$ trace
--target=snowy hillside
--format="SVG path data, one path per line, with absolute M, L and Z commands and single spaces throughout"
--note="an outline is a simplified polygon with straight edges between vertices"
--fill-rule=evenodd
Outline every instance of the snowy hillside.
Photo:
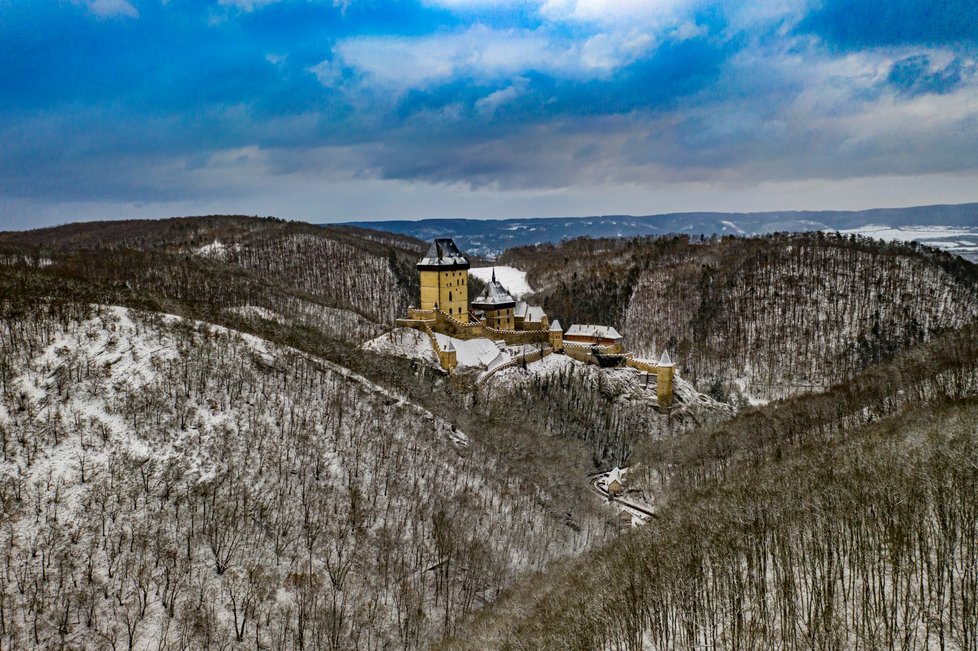
M 265 647 L 422 648 L 508 584 L 519 571 L 580 550 L 605 535 L 601 519 L 581 519 L 572 530 L 547 511 L 548 497 L 507 471 L 504 463 L 446 420 L 337 365 L 260 339 L 202 323 L 113 307 L 61 307 L 4 320 L 0 338 L 2 463 L 0 467 L 0 504 L 5 525 L 0 532 L 4 569 L 0 576 L 0 628 L 4 647 L 228 648 L 238 642 Z
M 935 226 L 907 226 L 897 227 L 870 224 L 856 228 L 839 230 L 843 234 L 855 234 L 885 241 L 915 242 L 947 251 L 953 253 L 978 264 L 978 225 L 961 227 Z
M 851 376 L 857 371 L 946 330 L 959 327 L 978 317 L 978 277 L 966 262 L 960 267 L 944 266 L 911 251 L 835 237 L 802 236 L 775 238 L 755 243 L 736 239 L 683 263 L 649 266 L 636 281 L 624 322 L 628 345 L 640 349 L 668 345 L 703 388 L 721 379 L 729 391 L 766 399 L 826 388 Z

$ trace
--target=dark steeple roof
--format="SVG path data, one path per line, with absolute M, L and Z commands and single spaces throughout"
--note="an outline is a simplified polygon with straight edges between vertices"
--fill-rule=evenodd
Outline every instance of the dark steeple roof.
M 439 238 L 434 240 L 425 256 L 417 264 L 418 270 L 435 270 L 440 271 L 461 270 L 470 268 L 469 263 L 451 238 Z
M 495 276 L 493 273 L 493 279 L 485 287 L 478 297 L 472 301 L 472 308 L 494 310 L 515 306 L 515 300 L 500 283 L 495 280 Z

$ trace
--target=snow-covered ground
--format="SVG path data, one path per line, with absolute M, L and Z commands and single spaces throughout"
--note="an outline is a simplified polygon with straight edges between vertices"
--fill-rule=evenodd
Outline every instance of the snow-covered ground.
M 470 274 L 486 283 L 491 280 L 494 269 L 497 281 L 504 287 L 518 300 L 525 295 L 532 293 L 533 289 L 528 285 L 526 272 L 510 266 L 497 266 L 491 267 L 473 268 L 469 270 Z
M 752 406 L 763 406 L 769 403 L 771 401 L 753 395 L 750 386 L 750 379 L 745 376 L 741 376 L 734 379 L 734 383 L 740 395 Z
M 439 361 L 427 334 L 410 328 L 396 328 L 390 332 L 368 341 L 363 344 L 364 349 L 384 354 L 419 360 L 433 366 L 439 366 Z
M 285 321 L 281 315 L 274 311 L 260 306 L 249 305 L 227 308 L 228 312 L 242 316 L 251 318 L 255 318 L 272 321 L 278 323 L 282 323 Z
M 212 243 L 199 247 L 193 250 L 194 253 L 203 257 L 213 258 L 218 260 L 225 261 L 231 256 L 232 249 L 227 246 L 216 238 Z M 239 248 L 236 244 L 233 248 L 236 252 Z
M 0 348 L 7 388 L 0 397 L 0 432 L 8 432 L 0 472 L 4 525 L 0 534 L 0 551 L 16 579 L 0 584 L 7 625 L 4 648 L 54 648 L 69 638 L 71 648 L 205 648 L 207 639 L 229 649 L 244 628 L 237 594 L 250 600 L 246 637 L 262 647 L 293 646 L 294 604 L 307 593 L 300 577 L 310 569 L 322 578 L 337 559 L 359 559 L 344 566 L 345 584 L 315 595 L 342 594 L 333 634 L 346 640 L 366 630 L 384 647 L 397 647 L 398 598 L 409 585 L 425 627 L 414 634 L 421 640 L 440 638 L 445 606 L 435 600 L 430 568 L 441 556 L 435 545 L 437 527 L 447 527 L 466 567 L 477 561 L 498 569 L 492 585 L 474 587 L 475 599 L 483 602 L 520 572 L 600 541 L 606 526 L 599 517 L 582 516 L 573 530 L 558 521 L 534 489 L 452 423 L 400 395 L 330 361 L 219 326 L 117 307 L 97 306 L 70 319 L 34 315 L 10 320 L 19 347 Z M 34 592 L 17 587 L 51 585 L 43 611 Z M 462 601 L 464 582 L 452 579 L 452 603 Z M 368 621 L 354 618 L 366 608 L 374 609 Z M 394 335 L 409 349 L 406 333 Z
M 435 336 L 440 347 L 444 350 L 449 342 L 456 350 L 458 366 L 463 367 L 488 368 L 505 362 L 508 358 L 495 342 L 486 338 L 479 338 L 467 340 L 456 339 L 436 332 Z M 505 357 L 502 362 L 498 360 Z
M 533 346 L 514 346 L 502 345 L 487 338 L 481 338 L 462 340 L 439 333 L 434 333 L 439 345 L 443 350 L 449 343 L 455 348 L 459 370 L 472 369 L 491 370 L 509 361 L 514 357 L 530 350 Z M 409 328 L 396 328 L 390 332 L 364 343 L 362 348 L 377 352 L 420 360 L 438 366 L 438 360 L 428 337 L 425 333 Z

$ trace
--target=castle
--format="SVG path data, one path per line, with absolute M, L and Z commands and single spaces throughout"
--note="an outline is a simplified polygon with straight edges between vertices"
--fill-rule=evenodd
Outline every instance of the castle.
M 538 352 L 521 355 L 521 361 L 528 362 L 553 353 L 562 353 L 579 360 L 604 366 L 627 365 L 656 376 L 658 404 L 663 408 L 671 405 L 674 367 L 666 352 L 657 364 L 637 359 L 624 351 L 623 338 L 613 327 L 593 325 L 573 325 L 565 332 L 557 319 L 551 323 L 543 308 L 518 301 L 496 280 L 495 271 L 482 292 L 469 303 L 468 294 L 470 264 L 451 238 L 439 238 L 434 240 L 424 257 L 417 264 L 420 283 L 420 308 L 409 308 L 407 318 L 397 319 L 397 325 L 421 330 L 428 335 L 442 367 L 452 373 L 457 366 L 457 353 L 450 340 L 440 345 L 434 333 L 461 340 L 487 338 L 499 344 L 515 345 L 538 344 Z

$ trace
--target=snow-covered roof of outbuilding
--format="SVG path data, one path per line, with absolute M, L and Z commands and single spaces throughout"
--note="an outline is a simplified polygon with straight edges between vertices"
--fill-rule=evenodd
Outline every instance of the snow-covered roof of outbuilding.
M 536 323 L 541 322 L 546 315 L 542 307 L 538 306 L 528 306 L 525 317 L 525 322 Z
M 525 301 L 517 301 L 514 311 L 514 317 L 521 318 L 526 316 L 528 305 Z
M 542 321 L 546 314 L 541 306 L 528 305 L 526 301 L 520 301 L 515 304 L 514 316 L 518 318 L 523 318 L 527 322 L 536 323 Z
M 510 307 L 515 305 L 515 300 L 502 285 L 494 279 L 487 284 L 483 290 L 472 302 L 472 307 L 483 307 L 491 309 L 499 308 L 504 306 Z
M 614 328 L 610 326 L 592 325 L 582 325 L 574 324 L 566 331 L 565 335 L 570 336 L 580 336 L 593 337 L 601 339 L 622 339 L 622 335 Z
M 421 268 L 425 267 L 468 269 L 470 265 L 468 260 L 464 256 L 451 238 L 438 238 L 433 241 L 424 257 L 417 263 L 417 267 Z

